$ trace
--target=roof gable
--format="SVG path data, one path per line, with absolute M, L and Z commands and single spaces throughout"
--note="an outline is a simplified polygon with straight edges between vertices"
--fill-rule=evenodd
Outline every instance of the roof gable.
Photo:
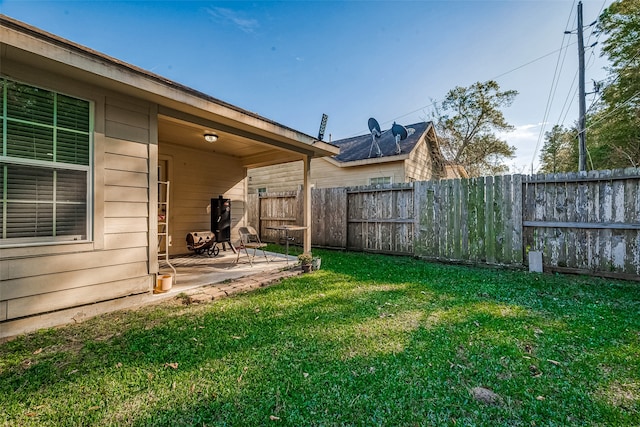
M 358 136 L 334 141 L 330 142 L 334 145 L 340 147 L 340 153 L 331 158 L 339 162 L 349 162 L 368 159 L 382 159 L 389 162 L 389 158 L 395 156 L 404 156 L 414 150 L 432 124 L 431 122 L 422 122 L 406 126 L 410 134 L 412 128 L 415 131 L 404 140 L 399 142 L 401 152 L 396 154 L 396 147 L 395 138 L 389 129 L 382 132 L 382 136 L 375 139 L 383 156 L 378 156 L 375 147 L 372 147 L 372 134 L 367 134 Z

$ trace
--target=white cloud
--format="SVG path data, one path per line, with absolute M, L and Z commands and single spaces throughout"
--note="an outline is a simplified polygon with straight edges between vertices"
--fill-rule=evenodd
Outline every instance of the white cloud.
M 216 19 L 226 22 L 230 22 L 242 31 L 246 33 L 253 33 L 259 26 L 258 20 L 241 16 L 241 14 L 233 10 L 219 7 L 206 8 L 207 13 Z
M 540 130 L 542 123 L 533 124 L 517 125 L 513 131 L 499 133 L 497 136 L 516 148 L 515 158 L 509 161 L 510 172 L 515 173 L 531 173 L 531 165 L 533 160 L 534 172 L 539 162 L 538 160 L 540 151 L 542 147 L 543 141 L 539 141 L 541 146 L 537 147 L 540 136 Z

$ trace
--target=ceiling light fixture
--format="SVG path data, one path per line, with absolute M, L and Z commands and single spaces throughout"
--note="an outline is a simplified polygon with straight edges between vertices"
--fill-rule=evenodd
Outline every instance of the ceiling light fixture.
M 217 141 L 219 136 L 213 133 L 205 133 L 204 136 L 205 141 L 211 143 L 213 143 Z

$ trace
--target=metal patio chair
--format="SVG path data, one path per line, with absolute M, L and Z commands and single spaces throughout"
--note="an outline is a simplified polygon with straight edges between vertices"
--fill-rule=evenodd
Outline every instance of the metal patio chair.
M 259 248 L 262 252 L 267 262 L 270 262 L 263 248 L 267 246 L 267 244 L 261 242 L 258 234 L 254 228 L 250 226 L 245 227 L 240 227 L 238 230 L 240 237 L 240 248 L 237 248 L 237 254 L 236 263 L 238 263 L 240 256 L 241 251 L 243 250 L 248 258 L 251 266 L 253 265 L 252 262 L 256 255 L 256 252 Z M 248 254 L 248 249 L 253 249 L 253 255 Z

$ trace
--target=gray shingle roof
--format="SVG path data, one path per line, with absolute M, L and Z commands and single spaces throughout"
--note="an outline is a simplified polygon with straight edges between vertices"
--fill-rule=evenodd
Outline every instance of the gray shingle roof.
M 396 150 L 395 138 L 390 129 L 382 130 L 382 136 L 376 139 L 382 153 L 381 157 L 378 156 L 375 148 L 371 149 L 372 145 L 372 138 L 371 134 L 367 134 L 339 140 L 332 141 L 331 143 L 340 147 L 340 153 L 332 158 L 340 162 L 348 162 L 366 159 L 386 158 L 397 155 Z M 412 129 L 416 130 L 404 140 L 399 143 L 401 151 L 400 155 L 408 154 L 412 151 L 428 129 L 432 122 L 421 122 L 414 124 L 405 126 L 410 134 Z

